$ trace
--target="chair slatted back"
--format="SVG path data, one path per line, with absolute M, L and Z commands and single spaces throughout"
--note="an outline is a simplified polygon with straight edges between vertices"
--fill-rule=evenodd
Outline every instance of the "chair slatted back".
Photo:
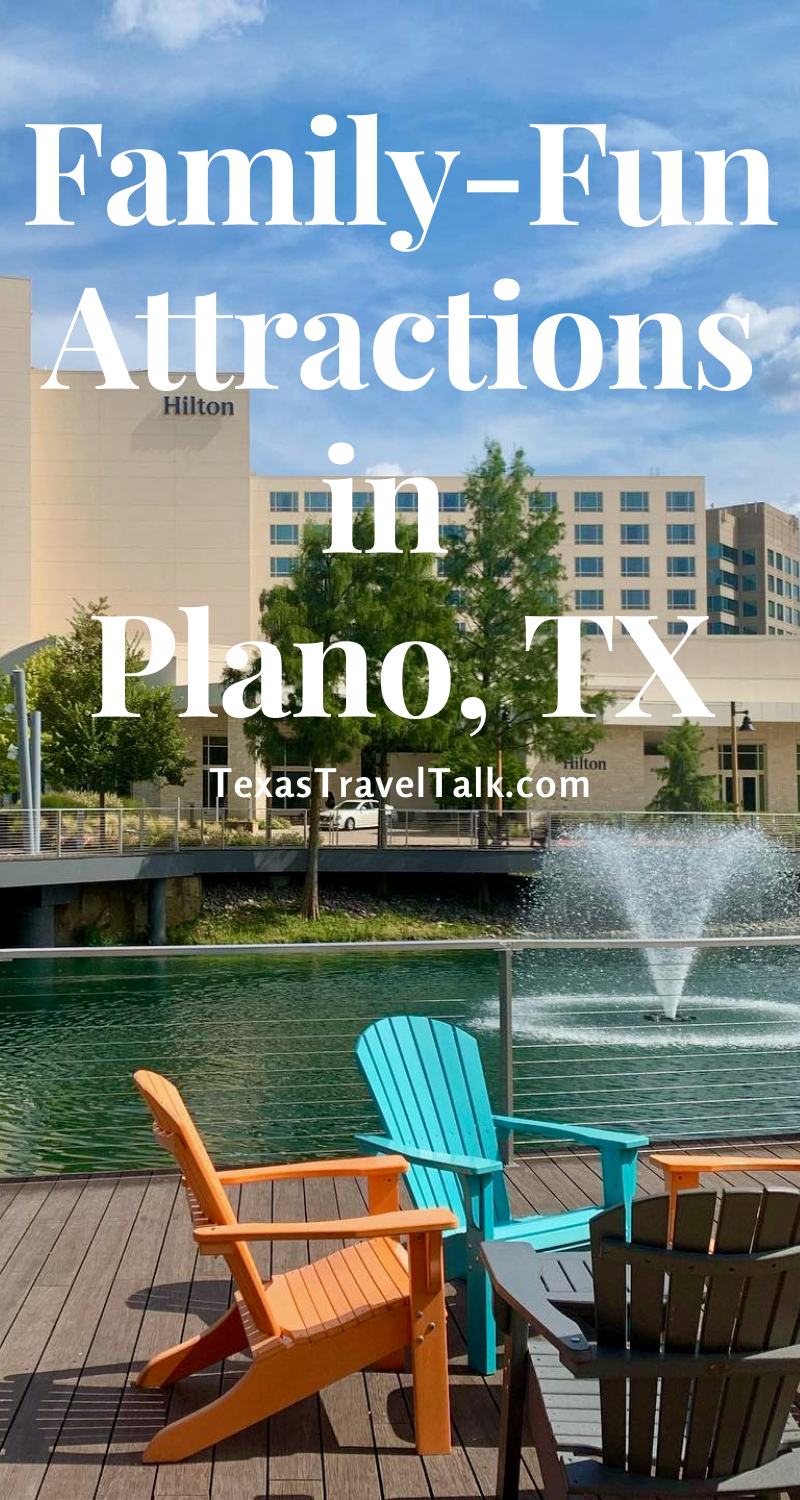
M 155 1137 L 174 1157 L 181 1171 L 193 1220 L 214 1225 L 235 1225 L 238 1220 L 194 1122 L 178 1090 L 169 1080 L 154 1072 L 141 1070 L 135 1073 L 134 1081 L 153 1115 Z M 267 1336 L 280 1334 L 280 1330 L 268 1310 L 263 1283 L 248 1245 L 241 1241 L 224 1255 L 234 1282 L 257 1329 Z
M 724 1192 L 695 1192 L 679 1196 L 672 1242 L 668 1243 L 669 1196 L 640 1201 L 633 1204 L 630 1244 L 625 1246 L 624 1208 L 616 1207 L 601 1213 L 591 1224 L 598 1348 L 608 1353 L 639 1352 L 654 1356 L 653 1375 L 600 1375 L 602 1455 L 605 1464 L 639 1475 L 675 1480 L 715 1480 L 745 1472 L 776 1457 L 797 1387 L 797 1366 L 787 1360 L 784 1373 L 732 1373 L 711 1361 L 687 1370 L 687 1358 L 711 1355 L 728 1356 L 792 1347 L 800 1341 L 800 1195 L 792 1191 Z
M 465 1031 L 450 1024 L 425 1017 L 391 1016 L 370 1025 L 357 1041 L 356 1056 L 374 1098 L 386 1133 L 398 1144 L 439 1153 L 499 1160 L 498 1141 L 477 1042 Z M 455 1173 L 412 1164 L 406 1179 L 414 1202 L 419 1207 L 449 1206 L 463 1226 L 465 1219 L 463 1191 Z M 509 1223 L 511 1214 L 503 1173 L 494 1176 L 494 1210 L 497 1223 Z

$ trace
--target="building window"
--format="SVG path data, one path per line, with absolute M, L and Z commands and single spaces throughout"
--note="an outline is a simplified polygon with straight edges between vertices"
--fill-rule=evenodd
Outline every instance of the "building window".
M 666 495 L 666 508 L 668 512 L 693 512 L 695 509 L 695 492 L 689 491 L 684 492 L 676 491 L 668 491 Z
M 667 544 L 671 546 L 678 545 L 695 545 L 695 527 L 694 523 L 680 524 L 667 524 L 666 530 L 667 536 Z
M 466 508 L 466 497 L 465 492 L 439 492 L 439 507 L 441 511 L 450 512 L 463 512 Z
M 299 528 L 297 525 L 285 524 L 279 524 L 270 526 L 270 539 L 271 545 L 298 545 L 299 541 Z
M 603 558 L 600 556 L 580 556 L 575 559 L 575 577 L 588 577 L 599 578 L 603 577 Z
M 696 577 L 696 561 L 694 556 L 667 556 L 667 577 Z
M 371 492 L 353 492 L 353 508 L 354 512 L 361 512 L 367 509 L 373 501 L 373 493 Z
M 754 550 L 746 549 L 742 549 L 741 554 L 741 561 L 743 566 L 755 566 L 757 561 L 757 555 Z
M 726 613 L 738 616 L 739 612 L 739 603 L 725 596 L 709 596 L 707 600 L 707 607 L 708 613 Z M 694 591 L 669 591 L 668 598 L 671 594 L 690 593 L 694 596 Z M 689 607 L 685 605 L 675 606 L 670 603 L 670 607 Z M 690 606 L 694 608 L 694 603 Z
M 418 492 L 415 490 L 401 490 L 397 492 L 395 502 L 396 510 L 400 512 L 416 512 L 418 508 Z
M 272 491 L 270 494 L 270 507 L 272 511 L 282 511 L 297 512 L 299 507 L 298 502 L 298 492 L 290 491 Z
M 783 578 L 776 578 L 776 591 L 779 596 L 782 597 L 784 592 L 783 583 Z
M 226 807 L 227 801 L 227 777 L 218 778 L 213 772 L 215 767 L 225 767 L 229 765 L 228 735 L 204 735 L 202 743 L 202 804 L 204 808 Z
M 775 579 L 774 575 L 769 575 L 768 573 L 767 580 L 768 591 L 774 593 L 775 591 Z
M 622 524 L 620 528 L 620 542 L 622 546 L 648 546 L 650 530 L 648 524 Z
M 755 575 L 743 574 L 741 580 L 741 587 L 743 592 L 751 592 L 757 590 L 757 579 Z
M 576 589 L 575 594 L 575 607 L 577 611 L 590 610 L 602 610 L 604 606 L 604 592 L 600 589 Z
M 650 593 L 649 589 L 623 589 L 621 592 L 621 602 L 623 610 L 629 610 L 650 609 Z
M 738 590 L 739 584 L 738 575 L 732 574 L 726 571 L 719 569 L 711 569 L 708 575 L 708 582 L 711 587 L 724 586 L 734 590 Z
M 783 570 L 783 556 L 781 552 L 775 552 L 775 565 L 778 570 Z
M 768 567 L 775 567 L 775 554 L 773 549 L 768 549 L 767 554 Z
M 668 608 L 675 609 L 689 609 L 694 610 L 696 606 L 696 591 L 693 589 L 671 589 L 667 591 L 667 600 Z
M 316 491 L 312 492 L 306 491 L 304 494 L 304 507 L 306 512 L 331 512 L 332 496 L 330 492 L 326 491 Z
M 601 627 L 596 621 L 585 621 L 581 623 L 581 634 L 595 636 L 603 634 Z
M 708 543 L 707 554 L 710 559 L 724 559 L 738 565 L 739 561 L 739 552 L 736 548 L 717 542 Z
M 770 600 L 767 603 L 767 609 L 769 618 L 775 618 L 775 611 L 776 609 L 774 601 Z
M 734 635 L 739 634 L 739 627 L 722 620 L 714 620 L 709 622 L 707 629 L 708 635 Z
M 746 812 L 758 812 L 766 809 L 765 758 L 765 748 L 763 743 L 752 744 L 748 735 L 747 742 L 737 741 L 737 755 L 740 807 Z M 718 745 L 718 763 L 721 800 L 729 805 L 733 804 L 732 750 L 731 742 Z
M 643 578 L 650 576 L 649 558 L 645 556 L 626 556 L 621 559 L 621 576 L 625 578 Z
M 460 543 L 464 541 L 466 537 L 466 527 L 452 524 L 445 524 L 440 527 L 440 535 L 445 540 Z
M 688 627 L 686 621 L 681 620 L 679 621 L 669 621 L 667 624 L 667 631 L 668 635 L 678 636 L 686 634 Z
M 587 492 L 574 492 L 574 507 L 576 512 L 603 512 L 603 492 L 589 491 Z
M 272 577 L 289 577 L 296 569 L 299 559 L 293 556 L 277 556 L 270 559 L 270 573 Z
M 742 605 L 742 616 L 750 618 L 758 616 L 758 608 L 756 604 L 745 600 Z
M 587 523 L 585 524 L 575 524 L 574 532 L 575 545 L 603 545 L 603 525 Z
M 649 512 L 649 492 L 633 491 L 620 492 L 620 509 L 624 512 Z
M 536 490 L 529 494 L 529 509 L 531 512 L 542 511 L 550 511 L 557 510 L 558 506 L 558 497 L 557 492 Z
M 783 622 L 784 620 L 784 608 L 782 604 L 777 604 L 777 617 L 778 621 Z

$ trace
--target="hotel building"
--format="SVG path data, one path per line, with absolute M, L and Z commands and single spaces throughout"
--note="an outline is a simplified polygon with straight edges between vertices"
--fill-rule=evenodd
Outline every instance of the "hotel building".
M 65 628 L 75 605 L 107 596 L 112 613 L 155 616 L 170 625 L 179 643 L 172 679 L 178 690 L 185 681 L 185 619 L 178 606 L 210 605 L 213 646 L 212 675 L 220 671 L 228 645 L 259 637 L 259 593 L 291 576 L 305 522 L 324 522 L 331 501 L 322 476 L 251 474 L 248 392 L 231 388 L 214 401 L 187 382 L 177 399 L 152 390 L 143 373 L 138 391 L 98 391 L 96 372 L 70 372 L 68 390 L 42 391 L 46 375 L 30 365 L 30 282 L 0 277 L 0 671 L 23 659 L 33 644 Z M 758 732 L 740 753 L 753 761 L 742 790 L 747 805 L 797 813 L 800 740 L 797 642 L 777 637 L 800 634 L 800 550 L 797 520 L 765 504 L 706 511 L 704 479 L 697 475 L 538 476 L 534 484 L 563 519 L 564 594 L 581 613 L 656 615 L 665 636 L 681 633 L 680 613 L 709 613 L 711 635 L 756 631 L 758 642 L 698 639 L 687 641 L 681 661 L 703 697 L 702 679 L 708 679 L 718 722 L 707 730 L 708 770 L 720 776 L 723 793 L 731 754 L 726 702 L 733 696 L 751 711 Z M 644 728 L 613 723 L 614 708 L 640 688 L 642 662 L 631 641 L 617 638 L 611 654 L 603 641 L 592 642 L 591 682 L 613 694 L 607 737 L 590 757 L 604 768 L 590 771 L 590 809 L 645 806 L 654 793 L 658 747 L 675 705 L 653 703 L 653 721 Z M 183 789 L 165 788 L 156 794 L 163 803 L 213 804 L 213 767 L 225 763 L 238 775 L 253 775 L 240 723 L 217 715 L 187 722 L 189 751 L 196 763 Z M 462 475 L 435 476 L 443 541 L 469 523 Z M 405 481 L 395 502 L 400 515 L 412 519 L 417 504 L 413 481 Z M 353 480 L 356 507 L 372 503 L 368 480 Z

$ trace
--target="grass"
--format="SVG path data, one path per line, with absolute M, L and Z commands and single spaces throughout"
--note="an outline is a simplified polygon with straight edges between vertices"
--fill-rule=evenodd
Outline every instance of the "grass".
M 428 920 L 402 912 L 393 913 L 390 909 L 359 915 L 322 909 L 319 920 L 313 923 L 306 921 L 295 911 L 266 901 L 257 908 L 249 908 L 233 913 L 205 913 L 195 920 L 172 929 L 168 941 L 185 944 L 297 942 L 350 942 L 370 940 L 465 938 L 486 936 L 486 927 L 478 922 L 462 920 Z

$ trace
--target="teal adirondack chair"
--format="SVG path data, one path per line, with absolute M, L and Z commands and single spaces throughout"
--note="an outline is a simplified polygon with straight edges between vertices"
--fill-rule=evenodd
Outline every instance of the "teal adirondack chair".
M 569 1140 L 597 1148 L 601 1155 L 604 1207 L 624 1203 L 629 1214 L 636 1181 L 637 1151 L 649 1144 L 647 1136 L 551 1122 L 493 1114 L 475 1038 L 456 1026 L 424 1017 L 388 1016 L 368 1027 L 356 1043 L 356 1057 L 375 1100 L 387 1136 L 358 1135 L 359 1146 L 372 1153 L 401 1153 L 412 1164 L 406 1180 L 416 1207 L 449 1206 L 457 1216 L 461 1227 L 445 1234 L 445 1260 L 448 1277 L 467 1276 L 467 1354 L 472 1367 L 489 1375 L 496 1369 L 496 1334 L 490 1287 L 479 1256 L 480 1243 L 494 1240 L 525 1240 L 538 1249 L 553 1250 L 588 1245 L 590 1220 L 601 1210 L 594 1206 L 567 1212 L 512 1218 L 500 1154 L 500 1141 L 511 1133 Z

